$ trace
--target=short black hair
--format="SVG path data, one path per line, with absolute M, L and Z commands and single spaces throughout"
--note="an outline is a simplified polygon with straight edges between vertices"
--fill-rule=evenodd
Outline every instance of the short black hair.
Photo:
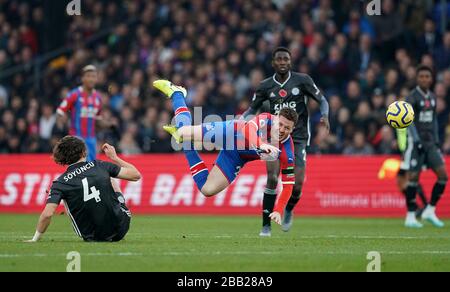
M 426 65 L 422 65 L 424 64 L 420 65 L 419 65 L 417 69 L 417 74 L 418 74 L 423 71 L 427 71 L 430 72 L 431 76 L 432 75 L 434 74 L 433 69 Z
M 272 55 L 272 59 L 274 59 L 277 53 L 280 52 L 285 52 L 289 54 L 290 57 L 291 55 L 291 53 L 289 49 L 285 47 L 277 47 L 274 51 L 273 49 Z
M 70 165 L 79 161 L 82 157 L 86 156 L 87 151 L 86 150 L 86 146 L 84 141 L 74 136 L 66 136 L 58 141 L 53 150 L 53 159 L 57 164 L 64 165 Z
M 284 117 L 290 121 L 294 122 L 294 124 L 297 124 L 298 119 L 298 115 L 296 111 L 290 108 L 283 108 L 279 113 L 279 115 Z

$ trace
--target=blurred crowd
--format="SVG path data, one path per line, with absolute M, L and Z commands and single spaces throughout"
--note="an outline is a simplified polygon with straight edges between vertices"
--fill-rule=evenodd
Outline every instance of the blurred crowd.
M 450 153 L 450 126 L 448 105 L 450 101 L 450 26 L 442 30 L 440 14 L 450 12 L 450 7 L 440 7 L 441 1 L 417 0 L 382 0 L 382 16 L 367 16 L 363 1 L 335 0 L 189 0 L 82 1 L 82 16 L 71 16 L 63 45 L 73 50 L 52 59 L 41 67 L 38 89 L 33 81 L 33 61 L 47 53 L 42 40 L 46 32 L 44 23 L 45 13 L 40 1 L 0 0 L 0 72 L 16 66 L 24 66 L 19 72 L 0 79 L 0 153 L 27 153 L 50 152 L 53 144 L 68 131 L 67 120 L 55 117 L 56 108 L 70 89 L 80 84 L 80 68 L 93 63 L 99 70 L 98 90 L 102 93 L 103 117 L 114 126 L 98 130 L 99 144 L 105 141 L 112 143 L 123 153 L 172 152 L 170 139 L 161 126 L 170 122 L 172 115 L 170 103 L 151 88 L 152 81 L 163 76 L 187 87 L 189 91 L 187 102 L 190 107 L 202 107 L 203 115 L 214 114 L 221 116 L 241 114 L 247 109 L 254 91 L 260 81 L 273 75 L 271 64 L 271 51 L 278 46 L 288 47 L 292 52 L 293 70 L 311 75 L 330 103 L 331 134 L 327 135 L 319 125 L 320 115 L 318 105 L 311 101 L 310 106 L 313 135 L 309 151 L 313 153 L 343 153 L 352 155 L 388 154 L 398 152 L 394 132 L 384 121 L 385 108 L 394 100 L 405 97 L 415 85 L 415 67 L 422 62 L 435 70 L 434 91 L 438 98 L 437 106 L 441 143 L 445 153 Z

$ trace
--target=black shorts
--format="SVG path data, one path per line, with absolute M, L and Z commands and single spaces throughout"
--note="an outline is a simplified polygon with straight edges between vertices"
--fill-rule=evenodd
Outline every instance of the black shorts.
M 84 241 L 89 242 L 116 242 L 121 240 L 125 237 L 129 230 L 131 221 L 131 213 L 128 209 L 125 204 L 125 200 L 123 196 L 120 192 L 116 192 L 117 197 L 120 203 L 119 208 L 115 210 L 115 220 L 114 226 L 106 226 L 106 231 L 102 232 L 98 230 L 98 233 L 103 234 L 97 238 L 94 234 L 92 237 L 83 237 Z
M 131 217 L 124 215 L 118 227 L 116 235 L 112 238 L 112 242 L 115 242 L 120 241 L 125 237 L 129 230 L 131 221 Z
M 116 234 L 112 239 L 113 243 L 121 240 L 125 237 L 129 230 L 131 221 L 131 213 L 125 204 L 125 200 L 121 192 L 116 192 L 117 197 L 118 196 L 120 204 L 121 214 L 119 218 L 119 224 L 117 228 Z
M 408 171 L 415 172 L 419 172 L 427 167 L 432 169 L 436 169 L 445 164 L 444 159 L 441 150 L 435 145 L 425 145 L 420 149 L 411 143 L 409 144 L 404 154 L 401 169 Z
M 306 150 L 307 142 L 305 141 L 299 141 L 301 142 L 296 142 L 294 143 L 295 161 L 295 166 L 300 168 L 305 169 L 306 167 L 306 155 L 307 157 Z

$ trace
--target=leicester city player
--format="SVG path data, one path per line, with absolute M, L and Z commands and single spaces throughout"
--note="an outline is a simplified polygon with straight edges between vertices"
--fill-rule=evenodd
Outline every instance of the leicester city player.
M 438 124 L 436 111 L 437 101 L 436 96 L 430 91 L 433 81 L 433 72 L 431 68 L 421 65 L 417 70 L 417 87 L 407 96 L 406 101 L 412 105 L 416 116 L 414 123 L 408 129 L 408 134 L 409 140 L 404 160 L 409 170 L 409 181 L 406 190 L 406 200 L 408 212 L 405 222 L 405 226 L 411 228 L 419 228 L 423 227 L 421 223 L 417 221 L 415 215 L 417 208 L 416 195 L 419 184 L 419 177 L 422 170 L 422 166 L 426 165 L 433 170 L 437 179 L 432 191 L 431 199 L 428 205 L 422 213 L 421 218 L 428 221 L 437 227 L 443 227 L 444 223 L 437 217 L 435 211 L 438 203 L 447 185 L 448 177 L 443 156 L 440 149 L 439 145 Z
M 409 167 L 410 167 L 408 159 L 409 151 L 407 154 L 406 152 L 408 136 L 406 127 L 402 129 L 396 129 L 398 147 L 402 154 L 402 161 L 399 170 L 397 174 L 397 185 L 400 191 L 404 194 L 405 198 L 407 197 L 406 192 L 407 187 L 409 179 Z M 418 183 L 417 188 L 417 194 L 421 201 L 424 207 L 419 208 L 416 212 L 416 217 L 420 218 L 422 213 L 425 209 L 428 204 L 428 201 L 425 194 L 422 184 Z M 411 151 L 411 145 L 408 150 Z M 423 168 L 426 168 L 426 165 L 423 165 Z
M 60 202 L 63 201 L 75 233 L 86 241 L 114 242 L 123 239 L 129 229 L 131 214 L 125 204 L 125 200 L 117 184 L 110 178 L 118 178 L 136 182 L 141 176 L 138 170 L 132 165 L 119 158 L 113 146 L 104 143 L 102 148 L 105 153 L 114 163 L 106 162 L 98 160 L 87 162 L 87 152 L 85 143 L 79 138 L 72 136 L 66 136 L 58 142 L 53 151 L 53 159 L 58 164 L 68 166 L 66 171 L 54 181 L 49 192 L 46 206 L 39 219 L 34 237 L 29 242 L 37 242 L 48 228 Z
M 248 116 L 256 114 L 267 101 L 270 107 L 270 113 L 276 115 L 284 108 L 289 108 L 297 112 L 299 117 L 292 135 L 294 143 L 295 153 L 295 185 L 290 199 L 285 209 L 282 227 L 283 231 L 289 231 L 293 222 L 293 211 L 302 194 L 302 189 L 305 176 L 306 160 L 306 147 L 309 146 L 311 137 L 309 116 L 308 109 L 308 102 L 311 98 L 320 104 L 321 118 L 321 123 L 325 126 L 328 132 L 330 127 L 328 118 L 329 106 L 327 101 L 310 76 L 303 74 L 291 71 L 291 53 L 287 48 L 279 47 L 273 51 L 272 58 L 272 66 L 276 72 L 273 76 L 262 81 L 256 90 L 250 108 L 244 115 L 248 120 Z M 267 168 L 268 178 L 263 200 L 263 226 L 260 236 L 269 236 L 271 231 L 269 214 L 271 213 L 275 203 L 276 197 L 276 189 L 278 181 L 278 176 L 280 167 L 278 161 L 267 162 Z

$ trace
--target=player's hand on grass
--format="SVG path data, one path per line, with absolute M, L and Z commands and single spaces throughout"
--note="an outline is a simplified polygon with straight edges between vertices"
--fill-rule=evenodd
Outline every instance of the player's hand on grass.
M 275 211 L 276 212 L 272 212 L 269 216 L 273 221 L 280 225 L 281 225 L 281 215 L 280 213 Z
M 277 154 L 281 151 L 278 148 L 269 144 L 262 144 L 260 147 L 261 150 L 268 154 Z
M 325 128 L 327 131 L 327 135 L 330 131 L 330 125 L 328 117 L 321 117 L 320 122 Z
M 112 146 L 107 143 L 105 143 L 102 147 L 103 152 L 104 152 L 107 157 L 113 160 L 117 158 L 118 157 L 115 149 L 114 146 Z

